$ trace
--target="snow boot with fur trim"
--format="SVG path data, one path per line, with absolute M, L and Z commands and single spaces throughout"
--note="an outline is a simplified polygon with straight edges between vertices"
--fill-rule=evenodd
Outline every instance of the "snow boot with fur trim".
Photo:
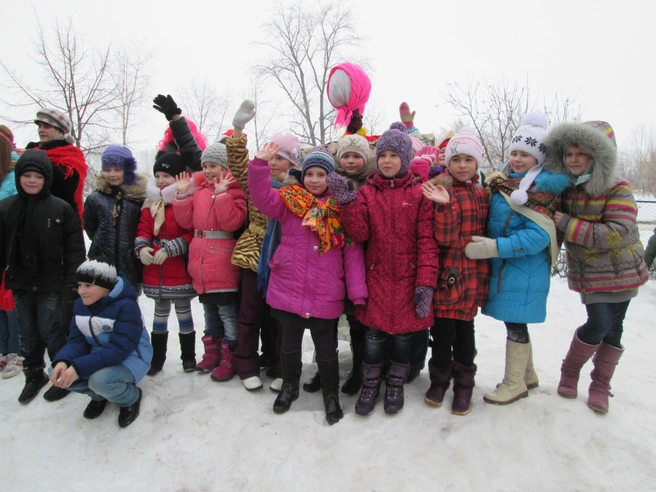
M 442 405 L 445 394 L 449 387 L 452 377 L 453 363 L 449 362 L 447 366 L 441 368 L 436 366 L 431 358 L 428 364 L 429 373 L 431 384 L 425 395 L 425 402 L 434 407 L 439 407 Z
M 454 361 L 453 366 L 454 390 L 454 400 L 453 398 L 451 413 L 455 415 L 465 416 L 470 413 L 472 407 L 471 402 L 472 395 L 475 384 L 474 378 L 476 373 L 477 368 L 476 363 L 469 367 L 467 367 Z
M 599 347 L 599 344 L 593 345 L 586 344 L 580 340 L 575 332 L 574 336 L 571 342 L 569 350 L 561 366 L 561 376 L 557 391 L 560 396 L 565 398 L 572 399 L 577 397 L 577 386 L 581 370 L 584 365 L 593 355 Z

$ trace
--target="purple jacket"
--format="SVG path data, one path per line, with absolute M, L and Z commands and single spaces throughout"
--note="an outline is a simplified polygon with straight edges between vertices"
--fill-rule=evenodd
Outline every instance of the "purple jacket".
M 343 313 L 346 294 L 356 304 L 363 304 L 368 295 L 365 279 L 364 250 L 362 244 L 355 244 L 342 248 L 328 250 L 324 255 L 319 254 L 319 243 L 315 232 L 301 225 L 302 218 L 293 213 L 283 202 L 277 189 L 272 188 L 267 162 L 255 157 L 249 164 L 248 183 L 252 201 L 256 208 L 269 217 L 277 220 L 281 223 L 282 235 L 281 241 L 270 263 L 271 275 L 266 300 L 271 307 L 293 313 L 306 318 L 336 319 Z M 330 195 L 329 191 L 318 199 L 324 202 Z

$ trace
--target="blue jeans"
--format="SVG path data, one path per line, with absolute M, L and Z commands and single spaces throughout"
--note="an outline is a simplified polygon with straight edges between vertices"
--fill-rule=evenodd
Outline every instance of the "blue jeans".
M 367 328 L 365 335 L 365 343 L 364 362 L 371 364 L 379 364 L 384 362 L 388 359 L 399 364 L 405 364 L 410 362 L 412 333 L 407 333 L 394 335 L 388 334 L 378 329 Z
M 105 367 L 95 372 L 87 379 L 79 379 L 72 384 L 68 389 L 70 391 L 90 396 L 92 400 L 100 400 L 105 399 L 122 407 L 128 406 L 133 404 L 137 401 L 139 393 L 134 377 L 127 367 L 120 364 L 118 365 Z
M 62 292 L 36 292 L 14 291 L 15 310 L 18 318 L 21 349 L 21 355 L 25 358 L 23 365 L 26 370 L 33 369 L 41 369 L 45 367 L 44 355 L 46 347 L 51 361 L 66 343 L 66 330 L 61 321 Z
M 20 354 L 20 347 L 19 328 L 17 316 L 15 311 L 10 311 L 0 310 L 0 353 L 5 354 Z
M 590 345 L 596 345 L 602 341 L 617 348 L 622 348 L 621 344 L 621 340 L 623 332 L 623 323 L 630 301 L 630 300 L 618 303 L 598 303 L 586 305 L 588 317 L 587 322 L 577 329 L 577 336 L 581 341 Z
M 204 317 L 205 322 L 204 335 L 211 335 L 215 340 L 223 338 L 224 330 L 223 323 L 219 314 L 219 306 L 214 304 L 209 304 L 203 303 Z
M 238 335 L 238 328 L 237 324 L 238 316 L 238 309 L 236 304 L 230 304 L 232 305 L 218 306 L 219 316 L 223 325 L 224 332 L 223 339 L 224 342 L 229 344 L 231 350 L 235 349 L 237 345 Z

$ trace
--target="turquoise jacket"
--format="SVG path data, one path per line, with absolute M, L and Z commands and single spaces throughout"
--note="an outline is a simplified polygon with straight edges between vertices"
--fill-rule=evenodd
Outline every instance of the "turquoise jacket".
M 0 185 L 0 200 L 4 199 L 17 194 L 16 182 L 15 181 L 15 175 L 14 171 L 10 171 Z

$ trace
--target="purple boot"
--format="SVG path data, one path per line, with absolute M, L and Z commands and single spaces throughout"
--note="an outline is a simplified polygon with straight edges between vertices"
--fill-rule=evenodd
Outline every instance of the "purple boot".
M 449 362 L 447 366 L 441 368 L 436 366 L 431 358 L 428 364 L 430 379 L 431 383 L 430 387 L 426 393 L 425 398 L 426 403 L 434 407 L 439 407 L 442 405 L 445 394 L 449 387 L 452 375 L 453 362 Z
M 375 405 L 380 396 L 381 379 L 383 364 L 369 364 L 362 362 L 362 388 L 355 407 L 356 414 L 361 415 L 369 415 L 374 412 Z
M 410 363 L 402 364 L 396 362 L 390 361 L 390 368 L 387 375 L 386 384 L 386 390 L 384 404 L 384 409 L 387 414 L 396 414 L 402 411 L 404 404 L 404 385 L 408 374 L 410 370 Z
M 577 397 L 577 386 L 581 370 L 584 364 L 590 359 L 600 345 L 590 345 L 580 341 L 575 331 L 568 353 L 561 366 L 561 376 L 557 391 L 561 397 L 572 399 Z
M 473 390 L 475 383 L 474 378 L 477 368 L 476 364 L 467 367 L 457 362 L 453 362 L 454 388 L 454 396 L 451 413 L 455 415 L 465 416 L 472 410 L 471 401 Z
M 214 341 L 212 335 L 202 336 L 202 341 L 204 345 L 204 354 L 200 363 L 196 364 L 196 370 L 202 373 L 209 373 L 221 363 L 221 351 L 220 347 L 221 339 Z
M 588 406 L 592 409 L 600 413 L 607 413 L 609 406 L 609 396 L 613 396 L 610 392 L 610 383 L 619 360 L 623 353 L 624 349 L 617 348 L 602 341 L 593 359 L 594 368 L 591 374 L 592 381 L 589 388 L 589 393 Z

